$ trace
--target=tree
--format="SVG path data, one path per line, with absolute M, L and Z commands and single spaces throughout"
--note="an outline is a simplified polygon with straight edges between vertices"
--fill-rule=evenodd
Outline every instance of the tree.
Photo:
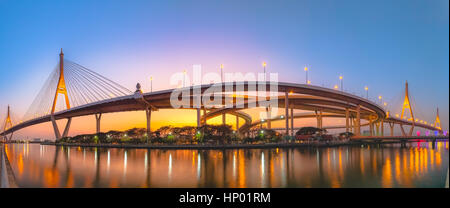
M 339 137 L 342 138 L 349 138 L 355 135 L 351 132 L 343 132 L 339 134 Z
M 228 142 L 231 138 L 232 134 L 232 129 L 230 125 L 204 125 L 197 130 L 200 131 L 201 135 L 198 140 L 202 142 L 211 140 L 216 142 L 222 144 L 226 141 Z
M 250 134 L 254 136 L 254 141 L 274 142 L 279 142 L 277 141 L 281 140 L 281 136 L 280 133 L 279 133 L 274 130 L 270 129 L 266 129 L 262 128 L 263 129 L 254 129 L 250 130 Z
M 326 130 L 324 129 L 322 129 L 314 127 L 303 127 L 297 131 L 296 134 L 297 135 L 313 135 L 317 133 L 326 133 Z

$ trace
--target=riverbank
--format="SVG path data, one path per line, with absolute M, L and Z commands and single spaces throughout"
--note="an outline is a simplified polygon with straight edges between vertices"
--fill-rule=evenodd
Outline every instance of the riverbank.
M 294 143 L 271 143 L 249 144 L 225 144 L 221 145 L 217 144 L 109 144 L 77 143 L 62 143 L 46 142 L 42 142 L 41 145 L 71 146 L 82 147 L 112 148 L 122 148 L 145 149 L 255 149 L 278 148 L 287 148 L 310 147 L 326 147 L 349 146 L 372 145 L 388 144 L 401 143 L 397 141 L 373 142 L 349 141 L 335 141 L 333 142 L 316 142 Z
M 0 147 L 0 187 L 3 188 L 17 188 L 18 186 L 15 179 L 13 171 L 10 164 L 7 156 L 4 151 L 4 147 L 3 143 Z
M 97 144 L 75 143 L 41 143 L 41 145 L 71 146 L 91 147 L 108 148 L 133 148 L 156 149 L 254 149 L 277 148 L 302 147 L 331 147 L 336 146 L 349 145 L 349 142 L 345 142 L 341 143 L 318 143 L 314 144 L 310 143 L 276 143 L 254 144 L 226 144 L 222 145 L 208 144 L 180 144 L 170 145 L 152 144 L 146 145 L 148 144 Z
M 447 177 L 446 182 L 446 186 L 444 187 L 449 188 L 449 176 L 450 178 L 449 172 L 449 168 L 447 174 L 447 175 L 446 179 Z

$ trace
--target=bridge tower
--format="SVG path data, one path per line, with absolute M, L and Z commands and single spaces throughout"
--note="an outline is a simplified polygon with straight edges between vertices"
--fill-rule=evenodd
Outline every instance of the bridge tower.
M 58 94 L 63 94 L 65 97 L 65 101 L 67 109 L 70 109 L 70 105 L 67 91 L 64 76 L 64 54 L 61 48 L 60 59 L 59 80 L 57 86 L 57 87 L 54 98 L 51 113 L 53 114 L 55 111 L 55 109 L 58 97 Z
M 10 112 L 10 107 L 8 104 L 7 111 L 7 116 L 5 120 L 5 124 L 3 130 L 4 131 L 5 131 L 13 126 L 12 124 Z M 11 140 L 11 139 L 13 135 L 13 133 L 11 133 L 11 135 L 9 139 L 8 138 L 5 134 L 4 137 L 5 141 L 10 140 Z
M 59 79 L 56 90 L 55 94 L 51 111 L 51 119 L 54 129 L 56 139 L 60 139 L 63 137 L 67 137 L 70 126 L 71 120 L 69 117 L 64 131 L 62 137 L 61 135 L 58 128 L 54 114 L 58 97 L 59 94 L 63 94 L 65 97 L 65 102 L 67 109 L 70 109 L 70 104 L 66 86 L 64 76 L 64 54 L 62 48 L 61 49 L 61 53 L 59 54 L 60 58 L 60 60 L 59 65 L 60 63 L 59 72 Z
M 441 133 L 442 131 L 442 130 L 439 114 L 439 108 L 437 108 L 437 112 L 434 124 L 434 127 L 438 128 Z
M 404 119 L 404 114 L 406 109 L 408 109 L 411 115 L 412 119 L 412 125 L 409 132 L 409 136 L 412 136 L 413 131 L 415 122 L 415 120 L 412 107 L 410 102 L 408 86 L 408 82 L 406 80 L 405 87 L 405 95 L 403 104 L 402 108 L 401 117 L 399 118 Z M 401 124 L 401 129 L 404 135 L 406 135 L 405 131 L 404 130 L 402 125 Z

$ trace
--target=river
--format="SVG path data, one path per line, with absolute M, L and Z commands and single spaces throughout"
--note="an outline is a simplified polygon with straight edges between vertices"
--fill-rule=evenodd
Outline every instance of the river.
M 379 146 L 353 146 L 322 148 L 298 148 L 203 150 L 161 150 L 106 148 L 60 147 L 50 145 L 28 144 L 7 144 L 5 150 L 13 170 L 18 187 L 258 187 L 314 187 L 331 187 L 335 188 L 344 187 L 444 187 L 449 165 L 449 156 L 448 141 L 434 143 L 428 142 L 409 143 L 405 148 L 395 144 Z

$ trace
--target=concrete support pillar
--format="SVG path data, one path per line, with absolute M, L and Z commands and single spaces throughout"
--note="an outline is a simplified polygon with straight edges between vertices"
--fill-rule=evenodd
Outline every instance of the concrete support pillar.
M 285 94 L 285 122 L 286 136 L 290 135 L 289 134 L 289 109 L 288 111 L 289 103 L 288 92 L 286 89 Z
M 99 114 L 95 114 L 96 122 L 96 133 L 99 134 L 100 132 L 100 123 L 102 114 L 100 112 Z
M 354 125 L 355 121 L 354 123 L 354 119 L 352 116 L 350 119 L 350 129 L 353 134 L 355 132 Z
M 294 130 L 295 132 L 294 127 L 294 114 L 293 110 L 294 110 L 292 106 L 290 110 L 291 125 L 291 136 L 294 136 Z
M 350 129 L 349 124 L 349 110 L 347 107 L 345 110 L 345 114 L 346 118 L 345 116 L 346 122 L 346 132 L 349 132 L 349 127 Z
M 320 123 L 319 121 L 320 125 L 320 129 L 324 128 L 323 127 L 323 123 L 322 110 L 320 110 L 319 113 L 319 117 Z
M 151 108 L 147 108 L 146 111 L 147 128 L 147 143 L 149 142 L 151 135 L 151 112 L 152 114 Z
M 380 122 L 381 132 L 381 136 L 385 137 L 384 136 L 384 120 L 381 120 Z
M 198 108 L 196 109 L 197 113 L 197 128 L 201 127 L 201 113 L 200 108 Z
M 271 129 L 271 108 L 269 107 L 266 108 L 267 122 L 267 128 L 270 129 Z
M 10 134 L 9 139 L 7 135 L 4 135 L 4 141 L 6 142 L 10 142 L 12 139 L 14 132 L 11 132 L 11 136 Z
M 317 110 L 315 110 L 316 119 L 317 123 L 317 128 L 320 128 L 320 123 L 319 114 Z
M 394 136 L 394 127 L 395 123 L 389 123 L 390 129 L 390 136 Z
M 407 134 L 406 134 L 402 124 L 400 124 L 400 128 L 402 132 L 402 136 L 407 136 Z
M 350 125 L 349 123 L 349 128 L 350 132 L 354 132 L 353 129 L 353 119 L 354 118 L 350 117 L 349 121 Z
M 319 129 L 323 128 L 323 121 L 322 114 L 322 110 L 320 110 L 316 111 L 318 110 L 315 111 L 317 122 L 317 128 L 321 128 Z
M 224 112 L 222 115 L 222 125 L 226 125 L 226 115 Z
M 360 110 L 361 106 L 359 105 L 357 105 L 356 110 L 356 121 L 355 130 L 356 130 L 355 134 L 356 136 L 360 136 L 361 135 L 360 128 Z
M 375 123 L 376 131 L 376 136 L 379 136 L 380 134 L 380 122 L 376 122 L 378 123 Z
M 68 118 L 68 120 L 64 129 L 63 135 L 61 135 L 57 124 L 53 114 L 51 116 L 51 120 L 53 127 L 55 135 L 56 140 L 60 139 L 64 137 L 67 137 L 70 127 L 72 118 Z
M 63 138 L 68 136 L 68 134 L 71 123 L 72 118 L 68 118 L 65 129 L 64 130 L 62 137 L 63 137 Z
M 372 117 L 371 119 L 369 115 L 369 135 L 372 136 L 373 136 L 373 132 L 374 128 L 373 129 L 373 124 Z
M 58 139 L 56 140 L 61 139 L 60 131 L 59 130 L 55 119 L 53 113 L 51 116 L 51 119 L 55 135 L 55 138 Z
M 236 131 L 239 130 L 239 118 L 240 117 L 236 116 Z
M 204 120 L 203 121 L 203 125 L 207 125 L 207 120 L 206 115 L 207 113 L 206 108 L 203 108 L 203 116 Z
M 413 124 L 412 124 L 408 135 L 411 136 L 413 135 L 414 128 L 415 126 L 413 121 Z

